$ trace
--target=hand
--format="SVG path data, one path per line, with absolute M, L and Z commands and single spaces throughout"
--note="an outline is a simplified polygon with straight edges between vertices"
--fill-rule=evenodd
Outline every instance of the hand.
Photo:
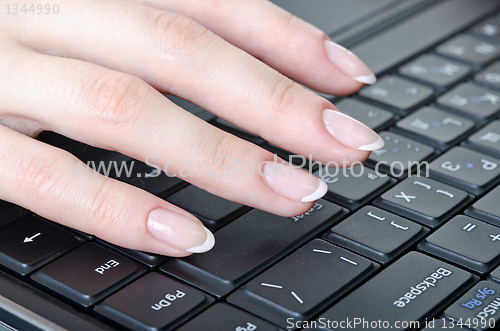
M 296 154 L 310 155 L 319 162 L 364 161 L 371 151 L 382 147 L 383 143 L 375 132 L 337 111 L 331 103 L 297 84 L 284 75 L 322 92 L 337 95 L 352 94 L 365 83 L 373 83 L 375 78 L 369 69 L 353 54 L 328 40 L 324 33 L 264 0 L 147 0 L 143 1 L 105 0 L 61 1 L 47 0 L 52 8 L 57 4 L 59 13 L 27 13 L 5 14 L 8 1 L 1 1 L 0 46 L 0 128 L 2 180 L 0 184 L 0 198 L 27 208 L 44 217 L 91 234 L 118 245 L 171 256 L 183 256 L 210 249 L 213 244 L 213 235 L 191 214 L 139 189 L 102 176 L 73 177 L 69 167 L 78 161 L 70 154 L 30 138 L 45 130 L 51 130 L 91 145 L 121 152 L 139 160 L 154 155 L 161 156 L 150 161 L 162 168 L 168 162 L 168 173 L 178 174 L 183 162 L 209 162 L 211 173 L 184 179 L 212 193 L 243 204 L 284 216 L 300 215 L 326 192 L 326 185 L 303 170 L 293 169 L 292 176 L 273 175 L 274 169 L 273 154 L 211 126 L 170 102 L 160 92 L 173 94 L 190 101 L 226 120 Z M 235 176 L 232 160 L 245 165 L 246 173 L 253 169 L 253 176 Z M 229 174 L 214 162 L 217 156 L 227 156 L 217 161 L 231 169 Z

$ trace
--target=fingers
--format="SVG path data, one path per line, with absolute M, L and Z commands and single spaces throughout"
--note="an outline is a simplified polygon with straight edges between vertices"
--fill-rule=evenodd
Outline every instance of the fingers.
M 12 66 L 12 72 L 5 77 L 9 83 L 0 87 L 0 94 L 18 94 L 24 96 L 11 103 L 11 112 L 39 123 L 44 127 L 92 145 L 121 152 L 140 160 L 145 160 L 202 188 L 230 200 L 285 216 L 301 214 L 311 207 L 311 202 L 326 193 L 326 186 L 317 178 L 302 170 L 290 169 L 284 165 L 274 173 L 273 168 L 265 165 L 274 160 L 274 155 L 248 142 L 241 140 L 210 125 L 178 107 L 141 80 L 126 74 L 120 73 L 78 60 L 58 58 L 25 50 L 16 54 L 17 64 Z M 31 79 L 18 79 L 27 73 L 31 73 Z M 39 67 L 43 67 L 43 75 L 36 72 Z M 39 93 L 27 93 L 37 88 Z M 2 105 L 0 96 L 0 110 L 8 105 Z
M 134 249 L 172 256 L 184 256 L 209 250 L 214 244 L 213 235 L 192 215 L 166 202 L 132 186 L 91 173 L 86 176 L 76 175 L 73 166 L 77 168 L 78 160 L 70 154 L 34 140 L 0 125 L 0 145 L 5 147 L 0 150 L 0 169 L 2 169 L 2 180 L 0 184 L 0 199 L 10 201 L 19 205 L 29 207 L 33 212 L 60 223 L 97 236 L 115 244 Z
M 316 160 L 324 162 L 332 161 L 341 162 L 344 158 L 349 162 L 365 159 L 369 154 L 361 151 L 380 148 L 382 142 L 374 132 L 359 123 L 326 110 L 335 108 L 327 101 L 295 84 L 290 80 L 221 39 L 195 22 L 183 16 L 153 9 L 133 3 L 120 3 L 120 9 L 113 0 L 93 3 L 102 10 L 89 13 L 85 6 L 71 10 L 58 21 L 42 22 L 38 29 L 42 44 L 47 45 L 47 52 L 52 49 L 59 50 L 62 55 L 85 59 L 141 77 L 161 90 L 170 92 L 193 102 L 221 117 L 247 130 L 258 134 L 267 140 L 297 154 L 310 155 Z M 73 21 L 71 34 L 45 36 L 60 25 L 69 24 L 65 21 Z M 82 20 L 75 17 L 90 17 L 96 21 L 96 29 L 87 29 L 87 24 L 78 26 Z M 120 25 L 109 25 L 109 11 L 120 17 Z M 349 130 L 341 123 L 350 122 Z M 78 46 L 73 42 L 79 40 Z
M 289 77 L 319 91 L 335 95 L 341 95 L 350 94 L 356 91 L 365 83 L 370 84 L 375 82 L 375 78 L 369 68 L 353 54 L 344 48 L 330 41 L 322 31 L 301 20 L 275 5 L 271 1 L 259 0 L 236 1 L 228 0 L 208 0 L 204 1 L 190 0 L 185 1 L 167 0 L 142 0 L 141 2 L 160 9 L 178 13 L 190 17 L 236 46 L 255 56 Z

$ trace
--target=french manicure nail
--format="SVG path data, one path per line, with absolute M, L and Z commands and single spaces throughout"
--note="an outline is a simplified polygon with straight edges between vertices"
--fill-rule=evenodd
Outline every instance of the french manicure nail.
M 340 70 L 347 75 L 351 77 L 355 80 L 362 83 L 367 84 L 374 84 L 376 81 L 376 77 L 363 61 L 362 61 L 354 54 L 342 46 L 333 42 L 329 40 L 325 40 L 325 46 L 327 54 L 331 62 Z
M 383 148 L 385 144 L 382 138 L 370 128 L 358 121 L 339 111 L 328 109 L 323 109 L 323 121 L 327 130 L 334 139 L 345 147 L 352 149 L 366 151 L 374 151 Z
M 161 241 L 177 248 L 186 250 L 191 253 L 202 253 L 208 251 L 214 246 L 215 242 L 213 234 L 200 223 L 178 213 L 161 208 L 158 208 L 151 211 L 148 216 L 147 225 L 148 229 L 152 236 Z
M 296 168 L 285 162 L 281 163 L 275 162 L 268 162 L 263 167 L 263 176 L 268 186 L 275 192 L 280 195 L 293 201 L 308 202 L 314 201 L 324 196 L 328 189 L 327 184 L 317 177 L 309 174 L 309 173 L 301 169 Z

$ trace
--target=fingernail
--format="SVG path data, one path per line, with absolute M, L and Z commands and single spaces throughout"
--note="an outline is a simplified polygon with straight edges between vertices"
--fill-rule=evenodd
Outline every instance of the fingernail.
M 147 225 L 148 229 L 152 236 L 161 241 L 177 248 L 186 250 L 191 253 L 202 253 L 208 251 L 214 246 L 215 242 L 214 235 L 199 222 L 177 213 L 162 208 L 158 208 L 151 211 L 148 216 Z
M 334 139 L 344 146 L 351 149 L 366 151 L 372 151 L 380 149 L 384 147 L 385 143 L 381 137 L 370 128 L 358 121 L 338 111 L 330 109 L 323 109 L 323 121 L 327 130 Z
M 328 189 L 327 184 L 317 177 L 310 175 L 307 171 L 290 166 L 290 164 L 285 162 L 281 163 L 277 162 L 268 162 L 263 167 L 263 172 L 264 178 L 268 186 L 275 192 L 280 195 L 293 201 L 306 202 L 314 201 L 324 196 Z
M 347 49 L 340 45 L 328 40 L 325 41 L 325 46 L 327 54 L 331 62 L 340 70 L 347 75 L 351 77 L 355 80 L 362 83 L 367 84 L 374 84 L 376 81 L 376 77 L 363 61 L 360 60 L 357 56 Z

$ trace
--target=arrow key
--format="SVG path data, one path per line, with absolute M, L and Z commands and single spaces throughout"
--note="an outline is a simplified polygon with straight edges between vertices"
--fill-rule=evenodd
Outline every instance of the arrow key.
M 8 268 L 21 275 L 25 275 L 44 265 L 82 243 L 83 239 L 59 227 L 32 214 L 9 224 L 3 228 L 0 234 L 0 264 Z

